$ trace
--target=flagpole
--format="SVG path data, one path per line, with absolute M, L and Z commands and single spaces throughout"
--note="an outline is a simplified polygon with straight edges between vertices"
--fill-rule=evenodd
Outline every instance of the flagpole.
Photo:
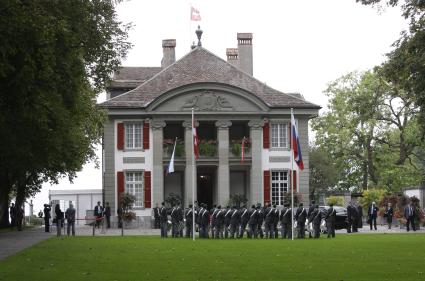
M 293 135 L 292 129 L 293 123 L 292 125 L 293 108 L 291 108 L 291 124 L 290 128 L 291 132 L 291 140 L 290 138 L 291 146 L 291 168 L 290 173 L 291 173 L 290 177 L 291 181 L 291 219 L 292 233 L 291 237 L 293 241 L 294 239 L 294 185 L 294 181 L 293 176 L 294 178 L 293 167 L 293 162 L 294 154 L 293 149 L 294 144 L 292 142 L 292 137 L 293 139 L 292 133 Z
M 192 107 L 192 132 L 191 136 L 192 142 L 191 140 L 192 146 L 192 217 L 193 215 L 192 222 L 192 231 L 193 241 L 195 241 L 195 157 L 194 144 L 194 140 L 193 129 L 195 125 L 194 122 L 194 110 Z

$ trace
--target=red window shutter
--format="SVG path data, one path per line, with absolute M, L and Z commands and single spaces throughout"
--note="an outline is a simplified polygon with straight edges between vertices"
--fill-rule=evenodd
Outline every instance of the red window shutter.
M 124 186 L 125 182 L 124 176 L 124 172 L 120 171 L 118 172 L 117 173 L 117 201 L 119 204 L 119 200 L 122 193 L 124 193 Z
M 264 204 L 271 202 L 270 199 L 270 171 L 264 171 Z
M 149 136 L 149 124 L 148 122 L 144 122 L 143 127 L 143 149 L 149 149 L 150 144 L 149 141 L 150 137 Z
M 270 145 L 270 131 L 269 124 L 268 122 L 264 124 L 263 129 L 263 148 L 265 149 L 269 149 Z
M 118 123 L 117 126 L 117 149 L 119 150 L 123 150 L 124 148 L 124 124 L 122 123 Z
M 151 208 L 151 172 L 149 171 L 145 171 L 144 174 L 144 207 L 147 208 Z
M 294 170 L 292 172 L 292 190 L 295 192 L 297 192 L 297 172 L 298 171 Z

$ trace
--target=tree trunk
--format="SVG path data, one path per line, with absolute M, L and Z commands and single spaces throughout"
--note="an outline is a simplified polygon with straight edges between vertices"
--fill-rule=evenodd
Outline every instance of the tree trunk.
M 25 173 L 22 177 L 21 175 L 19 182 L 18 180 L 17 188 L 16 199 L 15 204 L 17 216 L 17 226 L 18 230 L 22 230 L 22 227 L 25 216 L 24 211 L 24 205 L 26 197 L 26 180 Z
M 1 172 L 0 175 L 0 228 L 7 227 L 11 226 L 10 225 L 9 220 L 9 195 L 11 188 L 8 178 L 6 173 Z

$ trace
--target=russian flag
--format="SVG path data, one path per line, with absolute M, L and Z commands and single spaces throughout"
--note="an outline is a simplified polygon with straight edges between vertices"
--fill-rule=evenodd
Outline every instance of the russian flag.
M 293 150 L 293 154 L 294 160 L 297 164 L 300 170 L 303 170 L 304 168 L 303 160 L 302 159 L 301 146 L 297 130 L 297 128 L 293 114 L 291 109 L 291 134 L 292 132 L 291 146 Z

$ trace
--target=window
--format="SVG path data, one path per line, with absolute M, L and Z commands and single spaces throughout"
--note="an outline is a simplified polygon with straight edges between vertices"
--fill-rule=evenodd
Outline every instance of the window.
M 271 196 L 272 204 L 280 205 L 280 206 L 284 204 L 284 193 L 289 191 L 288 190 L 289 184 L 288 171 L 272 171 L 271 178 Z
M 287 142 L 287 134 L 288 124 L 286 123 L 272 123 L 271 126 L 271 147 L 274 148 L 286 148 L 288 147 Z
M 135 196 L 136 197 L 136 201 L 135 202 L 134 207 L 143 207 L 143 184 L 144 186 L 143 177 L 143 172 L 126 172 L 125 175 L 125 192 L 126 192 Z
M 125 148 L 130 149 L 137 149 L 142 147 L 142 124 L 138 123 L 126 123 L 125 126 Z

